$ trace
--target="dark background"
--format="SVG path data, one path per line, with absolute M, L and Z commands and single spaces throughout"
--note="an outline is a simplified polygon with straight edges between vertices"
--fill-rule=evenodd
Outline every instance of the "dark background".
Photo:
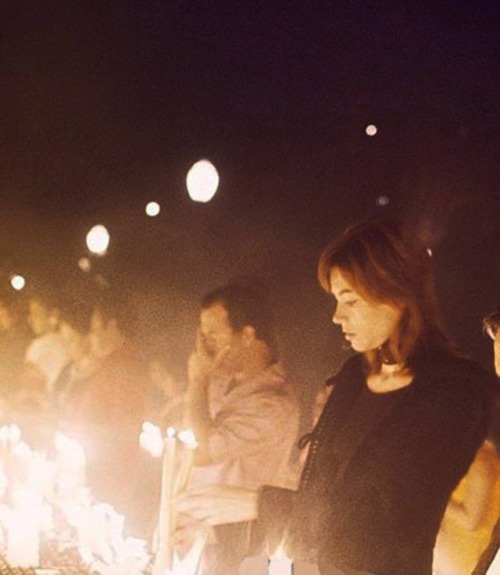
M 396 2 L 152 1 L 44 1 L 4 0 L 1 11 L 0 142 L 0 281 L 7 285 L 11 272 L 23 272 L 30 287 L 39 278 L 66 289 L 87 279 L 76 263 L 85 252 L 85 233 L 94 223 L 104 223 L 112 233 L 108 256 L 93 260 L 92 278 L 97 274 L 134 297 L 141 317 L 141 344 L 151 352 L 164 352 L 174 371 L 182 377 L 196 325 L 198 299 L 210 289 L 240 275 L 256 276 L 267 285 L 278 315 L 285 366 L 299 386 L 316 384 L 336 369 L 346 354 L 330 321 L 333 305 L 316 283 L 316 262 L 322 247 L 349 222 L 380 215 L 396 217 L 432 251 L 445 322 L 452 335 L 485 365 L 491 364 L 491 347 L 481 334 L 480 318 L 500 302 L 499 103 L 500 99 L 499 18 L 497 2 Z M 222 180 L 217 194 L 210 204 L 195 204 L 188 198 L 184 181 L 189 166 L 205 156 L 215 164 Z M 163 207 L 158 218 L 147 218 L 143 206 L 154 199 Z M 373 122 L 378 128 L 377 136 L 367 137 L 364 128 Z

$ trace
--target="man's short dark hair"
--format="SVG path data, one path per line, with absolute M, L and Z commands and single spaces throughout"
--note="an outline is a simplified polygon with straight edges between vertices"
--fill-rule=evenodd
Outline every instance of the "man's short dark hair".
M 276 351 L 275 320 L 272 310 L 264 294 L 257 290 L 248 286 L 235 283 L 217 288 L 204 296 L 201 301 L 201 309 L 206 309 L 220 303 L 227 311 L 229 323 L 232 329 L 238 332 L 248 325 L 254 328 L 256 338 L 265 342 L 275 355 Z

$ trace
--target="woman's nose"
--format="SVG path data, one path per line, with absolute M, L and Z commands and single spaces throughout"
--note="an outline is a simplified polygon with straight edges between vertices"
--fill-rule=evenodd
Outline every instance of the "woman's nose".
M 339 311 L 339 306 L 337 305 L 334 311 L 332 318 L 332 322 L 335 324 L 339 325 L 341 322 L 341 317 Z

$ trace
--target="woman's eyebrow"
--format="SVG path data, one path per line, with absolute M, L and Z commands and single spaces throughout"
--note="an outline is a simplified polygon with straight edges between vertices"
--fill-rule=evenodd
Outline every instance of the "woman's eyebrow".
M 338 296 L 342 296 L 341 295 L 354 293 L 352 289 L 347 288 L 343 288 L 339 293 Z

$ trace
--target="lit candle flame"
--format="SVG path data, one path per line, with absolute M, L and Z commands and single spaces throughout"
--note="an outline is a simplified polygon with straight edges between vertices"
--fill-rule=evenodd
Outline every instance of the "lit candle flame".
M 139 437 L 139 443 L 142 449 L 149 453 L 153 457 L 158 458 L 162 456 L 163 450 L 163 440 L 160 428 L 149 422 L 144 422 L 142 425 L 142 430 Z

